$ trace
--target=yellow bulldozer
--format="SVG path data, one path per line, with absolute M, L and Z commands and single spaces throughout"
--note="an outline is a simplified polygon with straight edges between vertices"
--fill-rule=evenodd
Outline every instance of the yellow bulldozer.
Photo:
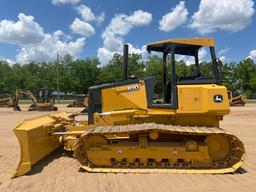
M 74 101 L 70 104 L 66 107 L 79 107 L 88 108 L 88 96 L 84 94 L 76 94 L 74 97 Z
M 239 94 L 233 94 L 233 92 L 229 90 L 228 89 L 228 94 L 229 102 L 230 106 L 244 106 L 246 103 L 247 99 L 246 95 L 241 94 L 237 93 Z
M 19 104 L 19 101 L 22 96 L 27 96 L 33 102 L 29 107 L 28 111 L 57 111 L 58 109 L 55 105 L 54 107 L 55 103 L 54 99 L 52 96 L 52 91 L 50 90 L 43 89 L 39 91 L 39 98 L 36 98 L 34 94 L 30 91 L 28 90 L 16 89 L 15 96 L 17 102 L 15 104 L 13 108 L 16 111 L 21 111 Z
M 17 101 L 15 97 L 16 96 L 14 96 L 10 94 L 0 94 L 0 107 L 6 107 L 10 108 L 13 107 L 17 105 Z
M 147 45 L 147 51 L 161 53 L 163 57 L 163 74 L 162 78 L 163 88 L 163 95 L 162 102 L 154 102 L 156 76 L 129 79 L 127 74 L 128 56 L 128 45 L 124 45 L 123 81 L 90 87 L 88 99 L 88 121 L 85 115 L 84 120 L 78 120 L 78 114 L 60 113 L 26 120 L 16 127 L 14 131 L 19 141 L 21 154 L 20 162 L 13 177 L 20 176 L 29 172 L 37 162 L 56 149 L 63 146 L 65 150 L 72 152 L 75 159 L 79 161 L 82 168 L 88 172 L 121 173 L 209 173 L 214 174 L 235 172 L 243 163 L 245 155 L 245 150 L 242 142 L 234 135 L 220 128 L 220 122 L 230 110 L 226 87 L 221 84 L 220 71 L 215 54 L 215 44 L 213 38 L 193 38 L 189 39 L 171 39 L 152 43 Z M 179 55 L 192 56 L 195 60 L 195 72 L 190 76 L 183 77 L 176 74 L 176 62 L 175 57 Z M 209 47 L 213 66 L 213 76 L 201 76 L 198 54 L 201 47 Z M 170 73 L 166 70 L 170 67 Z

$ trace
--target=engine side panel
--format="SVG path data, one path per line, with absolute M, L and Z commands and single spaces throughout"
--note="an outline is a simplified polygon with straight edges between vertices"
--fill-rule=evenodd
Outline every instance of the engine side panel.
M 166 108 L 167 103 L 163 108 L 158 103 L 158 107 L 151 108 L 149 102 L 154 103 L 152 95 L 153 90 L 149 83 L 145 83 L 145 81 L 141 80 L 140 81 L 124 84 L 117 86 L 114 85 L 102 88 L 101 90 L 97 90 L 99 96 L 97 100 L 99 100 L 93 104 L 98 108 L 93 115 L 93 119 L 91 122 L 97 125 L 121 125 L 138 123 L 153 122 L 163 124 L 183 125 L 194 126 L 210 126 L 219 127 L 219 122 L 225 114 L 229 113 L 229 107 L 226 87 L 213 84 L 183 85 L 177 85 L 178 93 L 178 108 L 176 109 Z M 94 104 L 100 101 L 100 105 L 96 105 Z M 90 111 L 89 113 L 89 120 L 90 118 Z
M 128 109 L 138 108 L 143 109 L 147 109 L 147 103 L 146 90 L 144 82 L 137 82 L 139 83 L 128 84 L 130 85 L 125 85 L 117 87 L 112 87 L 107 89 L 103 89 L 102 92 L 102 110 L 103 112 Z
M 202 114 L 209 113 L 219 115 L 224 115 L 228 113 L 229 113 L 229 103 L 228 98 L 227 91 L 226 87 L 213 84 L 201 84 L 199 85 L 178 85 L 178 106 L 177 114 Z

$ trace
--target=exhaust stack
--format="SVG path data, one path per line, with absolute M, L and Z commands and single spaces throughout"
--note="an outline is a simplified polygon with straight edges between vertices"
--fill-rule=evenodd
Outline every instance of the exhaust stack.
M 123 51 L 123 80 L 128 80 L 128 56 L 129 46 L 128 44 L 124 44 Z

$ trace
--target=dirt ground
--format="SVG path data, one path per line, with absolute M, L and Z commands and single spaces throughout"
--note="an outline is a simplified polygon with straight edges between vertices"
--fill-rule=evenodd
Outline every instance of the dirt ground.
M 93 174 L 80 171 L 79 165 L 75 159 L 65 156 L 64 151 L 58 151 L 44 161 L 40 163 L 36 167 L 30 174 L 14 179 L 10 179 L 11 174 L 15 169 L 19 161 L 19 145 L 12 131 L 13 128 L 25 119 L 50 113 L 48 112 L 15 112 L 10 109 L 6 109 L 0 108 L 0 192 L 15 191 L 38 191 L 43 192 L 47 191 L 56 192 L 97 191 L 102 192 L 106 191 L 111 192 L 120 191 L 124 192 L 141 191 L 149 192 L 154 191 L 168 192 L 173 191 L 177 192 L 181 191 L 200 192 L 206 191 L 211 192 L 217 192 L 226 191 L 230 192 L 237 191 L 242 192 L 251 191 L 256 191 L 256 112 L 256 104 L 249 104 L 244 107 L 232 107 L 229 115 L 225 117 L 223 122 L 221 123 L 221 127 L 228 130 L 236 135 L 244 142 L 246 150 L 246 161 L 241 169 L 236 174 L 215 175 L 205 174 L 207 175 L 183 174 Z M 63 105 L 59 106 L 60 111 L 78 112 L 82 108 L 67 108 Z M 24 110 L 28 106 L 21 106 Z

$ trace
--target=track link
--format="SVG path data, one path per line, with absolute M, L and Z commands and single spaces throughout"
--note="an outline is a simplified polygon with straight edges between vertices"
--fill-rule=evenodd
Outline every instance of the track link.
M 194 127 L 166 125 L 150 123 L 142 124 L 118 126 L 107 126 L 97 127 L 89 130 L 82 135 L 78 142 L 74 153 L 75 157 L 81 164 L 83 169 L 89 172 L 138 173 L 209 173 L 211 174 L 235 172 L 238 168 L 242 166 L 244 160 L 245 152 L 243 144 L 236 136 L 220 128 L 212 127 Z M 146 158 L 142 155 L 145 151 L 152 155 L 156 152 L 165 156 L 171 153 L 170 158 L 164 157 L 150 158 Z M 179 157 L 173 158 L 180 150 L 184 152 L 184 159 Z M 151 133 L 157 133 L 158 138 L 152 138 Z M 167 147 L 168 153 L 161 153 L 165 148 L 163 147 Z M 195 157 L 190 157 L 187 153 L 194 154 Z M 131 153 L 125 156 L 122 151 Z M 216 154 L 210 151 L 219 150 Z M 104 164 L 103 157 L 108 163 Z M 100 154 L 99 159 L 97 159 L 97 154 Z M 187 144 L 193 147 L 187 147 Z M 121 158 L 118 158 L 118 152 Z M 109 154 L 112 153 L 113 157 Z

